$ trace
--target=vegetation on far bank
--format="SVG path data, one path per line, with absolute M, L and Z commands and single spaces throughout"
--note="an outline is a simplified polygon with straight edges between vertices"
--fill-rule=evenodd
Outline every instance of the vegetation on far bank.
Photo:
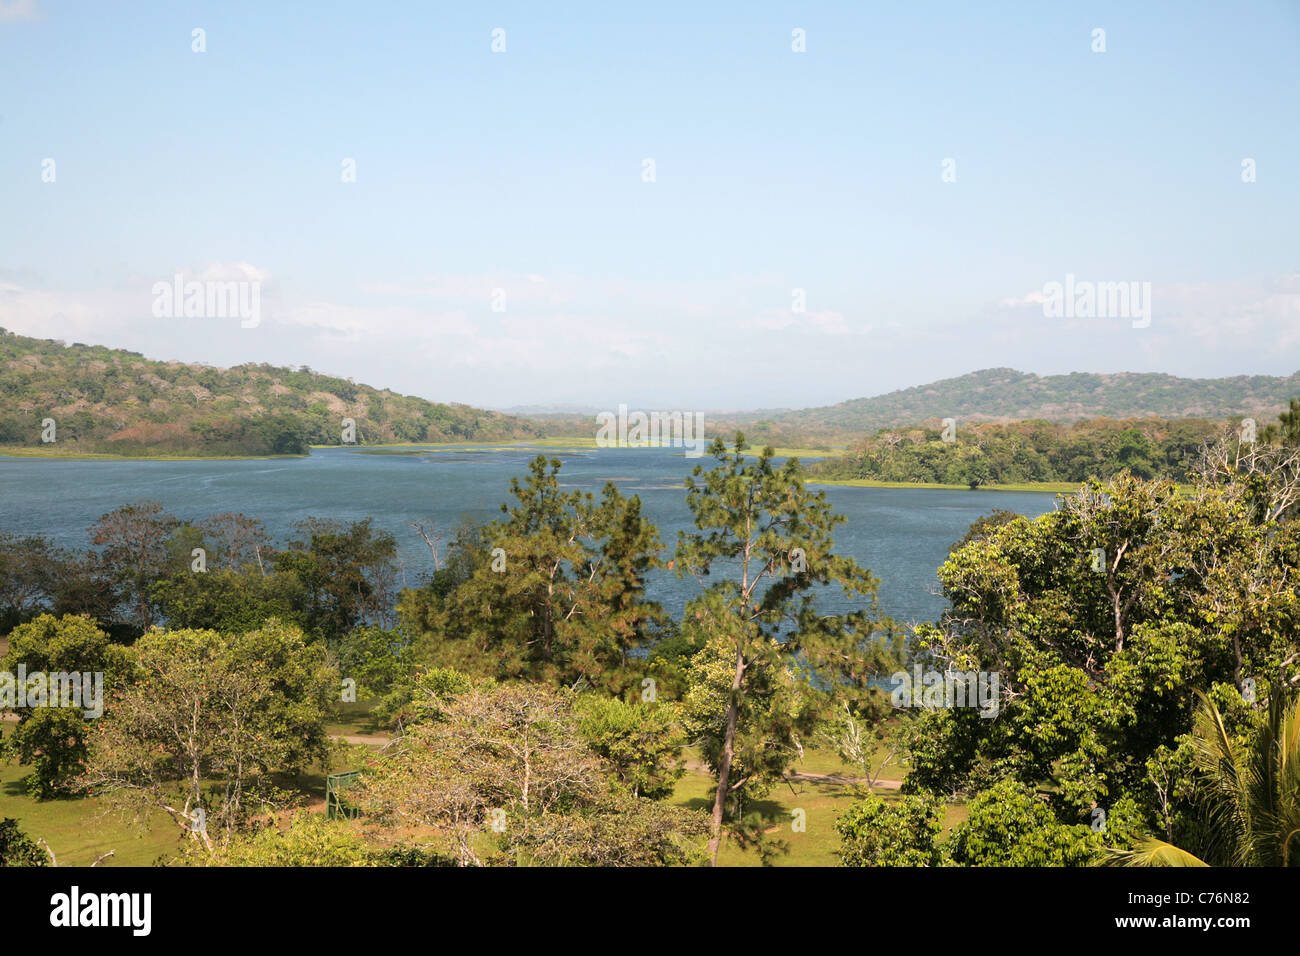
M 54 443 L 77 452 L 132 457 L 240 457 L 305 453 L 311 444 L 342 444 L 345 417 L 355 422 L 355 440 L 360 443 L 395 441 L 472 441 L 542 438 L 542 427 L 523 419 L 459 404 L 436 403 L 300 368 L 248 364 L 226 369 L 197 364 L 151 360 L 133 351 L 25 337 L 0 329 L 0 448 L 37 448 L 49 444 L 47 420 L 54 421 Z
M 1290 410 L 1282 413 L 1279 425 L 1248 422 L 1216 422 L 1203 419 L 1094 419 L 1063 425 L 1035 419 L 1004 424 L 929 421 L 913 427 L 882 430 L 856 444 L 842 456 L 813 464 L 810 469 L 811 480 L 864 481 L 976 487 L 991 486 L 1075 485 L 1091 478 L 1106 480 L 1124 471 L 1142 479 L 1166 478 L 1186 484 L 1200 465 L 1205 445 L 1231 436 L 1250 444 L 1257 438 L 1265 444 L 1281 435 L 1300 435 L 1300 401 L 1293 401 Z

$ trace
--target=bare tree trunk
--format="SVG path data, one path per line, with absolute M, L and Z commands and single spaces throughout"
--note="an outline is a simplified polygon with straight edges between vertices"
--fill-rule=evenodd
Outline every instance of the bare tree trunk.
M 738 648 L 735 670 L 728 709 L 721 762 L 719 768 L 719 778 L 712 813 L 712 830 L 708 848 L 708 853 L 711 867 L 716 867 L 720 843 L 723 814 L 728 789 L 731 766 L 734 754 L 734 742 L 738 718 L 739 695 L 745 668 L 743 653 Z

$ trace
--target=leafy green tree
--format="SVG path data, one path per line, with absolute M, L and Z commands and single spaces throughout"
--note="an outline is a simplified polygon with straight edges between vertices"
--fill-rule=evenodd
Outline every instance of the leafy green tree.
M 337 671 L 326 665 L 324 648 L 307 642 L 299 630 L 274 622 L 245 635 L 224 635 L 210 631 L 151 631 L 133 645 L 134 678 L 115 694 L 104 719 L 95 725 L 82 784 L 91 792 L 105 796 L 112 806 L 139 819 L 152 807 L 169 813 L 181 831 L 211 847 L 214 833 L 223 844 L 260 812 L 283 805 L 283 796 L 270 776 L 275 772 L 295 773 L 327 754 L 328 740 L 323 722 L 339 687 Z M 199 808 L 206 814 L 204 827 L 194 825 Z
M 905 796 L 895 802 L 888 802 L 877 796 L 872 795 L 855 803 L 836 820 L 835 829 L 841 840 L 839 854 L 843 866 L 866 867 L 890 866 L 925 867 L 941 865 L 942 853 L 935 842 L 942 829 L 940 818 L 941 804 L 933 798 Z
M 682 701 L 683 725 L 707 765 L 717 773 L 729 751 L 728 789 L 724 799 L 724 819 L 735 824 L 747 815 L 746 808 L 770 792 L 801 753 L 804 742 L 813 740 L 826 708 L 822 696 L 809 688 L 808 683 L 780 659 L 750 652 L 747 657 L 742 696 L 737 697 L 732 728 L 736 646 L 746 624 L 731 613 L 721 593 L 708 591 L 686 606 L 683 630 L 704 630 L 710 635 L 703 649 L 692 658 L 688 674 L 689 688 Z
M 355 628 L 346 635 L 333 648 L 338 658 L 340 674 L 355 681 L 357 698 L 361 700 L 383 695 L 409 672 L 409 649 L 401 632 L 370 625 Z
M 306 629 L 309 619 L 306 590 L 299 576 L 288 572 L 275 572 L 265 575 L 253 570 L 211 569 L 203 574 L 185 569 L 154 583 L 151 594 L 162 617 L 172 629 L 206 629 L 229 633 L 241 633 L 261 627 L 270 619 L 277 619 Z
M 1295 528 L 1256 524 L 1244 496 L 1231 490 L 1200 486 L 1180 495 L 1168 482 L 1145 482 L 1124 475 L 1062 499 L 1059 509 L 1034 520 L 1011 520 L 953 552 L 938 573 L 951 606 L 938 627 L 920 627 L 916 649 L 944 666 L 999 672 L 1005 705 L 995 721 L 967 712 L 946 712 L 925 718 L 938 737 L 920 743 L 909 785 L 935 792 L 980 789 L 1010 775 L 1028 786 L 1053 778 L 1060 811 L 1112 804 L 1124 794 L 1150 794 L 1148 759 L 1189 729 L 1194 690 L 1222 682 L 1241 688 L 1246 677 L 1296 672 L 1294 635 L 1298 608 L 1292 580 L 1297 562 Z
M 60 618 L 45 614 L 11 631 L 7 653 L 0 660 L 0 669 L 13 675 L 21 664 L 28 673 L 73 673 L 90 676 L 92 687 L 82 678 L 83 707 L 31 707 L 18 710 L 18 723 L 2 747 L 7 758 L 34 766 L 25 781 L 28 793 L 41 800 L 72 793 L 86 761 L 89 726 L 97 716 L 85 716 L 97 709 L 92 701 L 94 674 L 102 675 L 100 687 L 105 697 L 119 684 L 129 667 L 127 649 L 109 643 L 108 636 L 87 616 L 67 616 Z
M 446 720 L 445 707 L 458 696 L 466 692 L 476 685 L 485 686 L 490 683 L 490 679 L 476 681 L 469 676 L 452 668 L 432 667 L 398 681 L 396 685 L 372 711 L 372 715 L 380 724 L 390 726 L 402 731 L 407 727 L 420 723 Z
M 43 852 L 38 842 L 31 839 L 19 827 L 17 821 L 11 818 L 4 818 L 0 823 L 0 867 L 19 867 L 28 866 L 35 867 L 50 866 L 48 855 Z
M 684 775 L 685 769 L 681 755 L 685 739 L 676 719 L 676 707 L 669 703 L 629 703 L 590 692 L 575 699 L 574 710 L 579 718 L 579 729 L 597 755 L 608 761 L 621 784 L 634 796 L 658 800 L 672 795 L 676 781 Z
M 1086 825 L 1066 825 L 1059 822 L 1051 809 L 1028 788 L 1014 781 L 1004 781 L 982 793 L 969 803 L 969 817 L 956 828 L 946 848 L 953 862 L 963 866 L 1086 866 L 1100 850 L 1100 837 Z
M 718 465 L 706 473 L 701 465 L 686 479 L 687 501 L 698 531 L 679 534 L 675 565 L 679 574 L 690 574 L 706 586 L 704 601 L 696 606 L 713 640 L 726 645 L 732 674 L 718 712 L 718 749 L 708 757 L 717 778 L 708 855 L 715 866 L 728 798 L 748 780 L 731 778 L 742 714 L 750 708 L 749 691 L 771 685 L 787 670 L 802 673 L 807 693 L 830 692 L 844 696 L 866 693 L 869 681 L 893 655 L 881 639 L 886 629 L 875 608 L 876 580 L 851 559 L 834 554 L 831 531 L 843 518 L 833 513 L 823 494 L 808 492 L 797 459 L 789 459 L 783 468 L 774 468 L 772 449 L 766 447 L 757 459 L 746 458 L 744 435 L 736 434 L 734 455 L 717 439 L 710 450 Z M 817 598 L 838 588 L 853 609 L 840 614 L 823 614 Z M 705 582 L 716 571 L 728 576 L 717 583 Z M 760 761 L 769 776 L 775 766 L 766 758 Z M 787 751 L 776 759 L 788 762 L 792 755 Z
M 365 839 L 358 828 L 349 821 L 330 821 L 322 813 L 296 812 L 285 827 L 265 826 L 248 832 L 234 835 L 229 842 L 210 852 L 197 842 L 190 842 L 181 853 L 181 861 L 192 865 L 232 867 L 372 867 L 381 865 L 382 854 Z
M 395 580 L 396 541 L 390 533 L 375 530 L 370 519 L 350 523 L 312 518 L 298 523 L 296 527 L 305 539 L 291 542 L 287 549 L 275 555 L 275 570 L 297 577 L 305 593 L 307 630 L 313 637 L 323 640 L 338 639 L 360 623 L 384 623 L 391 607 Z

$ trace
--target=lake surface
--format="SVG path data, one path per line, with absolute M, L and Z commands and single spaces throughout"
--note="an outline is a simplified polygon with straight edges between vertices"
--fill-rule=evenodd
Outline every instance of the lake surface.
M 463 518 L 481 522 L 500 518 L 500 504 L 509 499 L 509 478 L 524 476 L 538 449 L 511 448 L 484 450 L 430 449 L 414 454 L 368 454 L 356 449 L 316 449 L 308 458 L 252 461 L 88 461 L 0 458 L 0 529 L 15 533 L 47 535 L 64 547 L 87 547 L 86 529 L 104 513 L 129 502 L 152 498 L 180 518 L 195 519 L 221 512 L 238 511 L 260 518 L 275 539 L 287 540 L 294 522 L 313 515 L 350 521 L 368 517 L 397 538 L 409 585 L 417 585 L 432 567 L 429 551 L 407 522 L 432 518 L 446 538 Z M 1054 509 L 1054 495 L 1046 493 L 833 487 L 821 488 L 845 522 L 835 530 L 837 551 L 851 556 L 879 577 L 881 610 L 903 622 L 934 620 L 944 608 L 935 572 L 950 547 L 977 517 L 1001 507 L 1034 516 Z M 681 483 L 697 464 L 710 468 L 713 458 L 685 459 L 679 449 L 637 448 L 543 453 L 562 459 L 561 484 L 599 494 L 606 481 L 614 481 L 625 495 L 640 495 L 645 516 L 657 524 L 669 558 L 679 531 L 693 527 Z M 694 581 L 662 571 L 650 583 L 651 594 L 675 617 L 698 588 Z M 825 610 L 836 611 L 839 601 L 829 601 Z

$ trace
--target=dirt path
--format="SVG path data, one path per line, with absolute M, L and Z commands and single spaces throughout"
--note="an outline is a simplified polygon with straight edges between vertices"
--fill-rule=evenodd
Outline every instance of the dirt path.
M 788 774 L 786 779 L 807 782 L 822 782 L 843 785 L 864 785 L 868 782 L 865 777 L 850 777 L 832 774 L 809 773 L 796 771 Z M 876 780 L 875 788 L 896 789 L 901 788 L 901 781 L 885 779 Z
M 355 745 L 367 745 L 381 747 L 386 746 L 391 743 L 393 738 L 385 736 L 375 735 L 342 735 L 330 734 L 329 737 L 334 740 L 341 740 L 347 743 Z

